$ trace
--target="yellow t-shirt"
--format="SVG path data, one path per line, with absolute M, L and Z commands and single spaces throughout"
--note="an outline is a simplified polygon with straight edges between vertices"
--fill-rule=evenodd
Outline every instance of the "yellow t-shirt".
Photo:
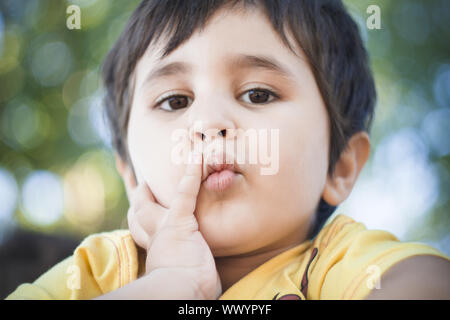
M 237 299 L 364 299 L 373 288 L 379 285 L 376 280 L 393 265 L 406 258 L 416 255 L 434 255 L 450 260 L 448 256 L 429 246 L 420 243 L 408 242 L 401 242 L 389 232 L 377 230 L 367 230 L 363 224 L 341 214 L 336 216 L 329 224 L 325 225 L 316 237 L 288 250 L 269 260 L 245 276 L 224 292 L 219 300 Z M 75 250 L 73 255 L 60 262 L 32 283 L 22 284 L 5 299 L 91 299 L 119 288 L 137 279 L 139 266 L 139 256 L 137 248 L 128 229 L 90 235 Z

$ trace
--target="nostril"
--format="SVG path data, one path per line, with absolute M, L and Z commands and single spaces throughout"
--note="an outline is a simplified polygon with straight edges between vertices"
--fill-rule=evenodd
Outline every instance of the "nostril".
M 204 134 L 200 132 L 199 132 L 195 134 L 195 138 L 199 140 L 204 141 L 206 137 L 205 134 Z
M 208 140 L 206 134 L 205 134 L 201 132 L 197 132 L 195 135 L 197 139 L 201 139 L 201 141 L 203 141 Z M 218 136 L 225 137 L 227 136 L 227 129 L 222 129 L 224 130 L 220 130 L 217 134 Z

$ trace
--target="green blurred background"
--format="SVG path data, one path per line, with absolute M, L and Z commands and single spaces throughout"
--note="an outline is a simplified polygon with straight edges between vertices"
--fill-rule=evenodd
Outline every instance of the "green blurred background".
M 108 132 L 103 121 L 101 100 L 103 93 L 99 73 L 102 62 L 139 1 L 103 0 L 0 0 L 0 298 L 23 282 L 32 280 L 64 257 L 88 234 L 127 227 L 126 216 L 128 205 L 122 182 L 116 170 Z M 376 81 L 378 96 L 374 126 L 371 135 L 372 146 L 371 155 L 351 195 L 337 210 L 335 214 L 344 213 L 364 223 L 370 228 L 389 230 L 402 240 L 425 242 L 450 255 L 449 177 L 450 155 L 449 126 L 450 118 L 450 0 L 399 0 L 393 1 L 371 0 L 346 0 L 346 5 L 357 22 L 369 52 Z M 69 30 L 66 26 L 66 9 L 71 3 L 81 7 L 81 30 Z M 381 8 L 381 29 L 369 30 L 366 25 L 368 6 L 374 4 Z

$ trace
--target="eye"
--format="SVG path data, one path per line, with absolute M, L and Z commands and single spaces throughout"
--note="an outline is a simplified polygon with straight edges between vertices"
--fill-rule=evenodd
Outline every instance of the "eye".
M 189 104 L 192 99 L 186 96 L 182 95 L 171 95 L 161 99 L 161 100 L 157 102 L 154 108 L 158 108 L 169 112 L 175 111 L 179 109 L 186 108 Z
M 169 112 L 171 112 L 188 107 L 192 99 L 187 96 L 178 94 L 174 94 L 162 98 L 158 101 L 154 107 Z M 248 94 L 250 101 L 244 101 L 248 103 L 255 104 L 266 104 L 271 102 L 280 98 L 279 95 L 268 89 L 261 88 L 257 87 L 258 88 L 253 88 L 247 91 L 240 96 L 244 96 Z
M 244 93 L 242 96 L 248 95 L 250 102 L 246 101 L 244 102 L 255 104 L 266 104 L 271 102 L 280 98 L 278 95 L 270 90 L 262 88 L 252 88 Z M 272 97 L 272 99 L 269 98 Z

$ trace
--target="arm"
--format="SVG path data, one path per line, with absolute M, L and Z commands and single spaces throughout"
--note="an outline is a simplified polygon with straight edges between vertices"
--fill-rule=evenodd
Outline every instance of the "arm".
M 450 261 L 440 257 L 429 255 L 421 255 L 408 258 L 396 264 L 382 275 L 380 281 L 381 289 L 373 289 L 366 299 L 371 300 L 406 299 L 450 299 Z
M 179 300 L 184 299 L 189 300 L 206 299 L 202 295 L 196 284 L 184 271 L 174 269 L 157 269 L 142 277 L 116 290 L 101 296 L 95 298 L 94 300 L 144 300 L 148 299 L 163 300 L 167 299 L 174 300 Z

